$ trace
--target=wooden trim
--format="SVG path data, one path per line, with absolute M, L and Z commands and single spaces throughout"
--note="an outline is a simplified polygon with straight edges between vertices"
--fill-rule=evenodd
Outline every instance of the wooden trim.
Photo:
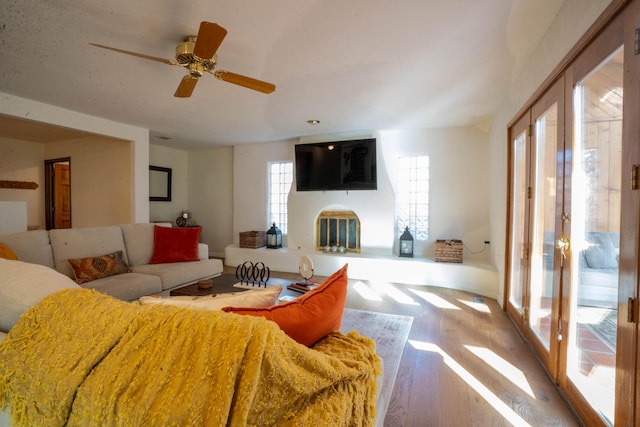
M 0 180 L 0 188 L 11 189 L 26 189 L 35 190 L 40 186 L 36 182 L 30 181 L 18 181 L 4 180 Z

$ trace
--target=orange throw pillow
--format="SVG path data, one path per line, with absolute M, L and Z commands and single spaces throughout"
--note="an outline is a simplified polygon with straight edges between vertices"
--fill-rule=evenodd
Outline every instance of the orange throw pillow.
M 285 333 L 303 345 L 311 346 L 331 332 L 339 330 L 346 300 L 348 280 L 347 273 L 347 263 L 341 269 L 337 271 L 315 289 L 290 302 L 265 308 L 246 308 L 224 307 L 223 311 L 262 317 L 276 322 Z
M 154 264 L 179 262 L 198 261 L 198 246 L 201 230 L 201 226 L 195 227 L 167 227 L 154 225 L 154 250 L 153 255 L 149 263 Z
M 18 260 L 18 259 L 15 253 L 6 245 L 2 243 L 0 243 L 0 258 L 2 258 L 10 260 Z

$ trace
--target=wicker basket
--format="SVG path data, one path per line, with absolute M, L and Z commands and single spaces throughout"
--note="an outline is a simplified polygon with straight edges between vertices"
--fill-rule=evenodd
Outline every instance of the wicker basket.
M 247 232 L 240 232 L 240 237 L 239 244 L 240 248 L 258 248 L 266 246 L 266 231 L 249 231 Z
M 437 240 L 435 246 L 435 261 L 438 262 L 463 263 L 463 244 L 461 240 Z

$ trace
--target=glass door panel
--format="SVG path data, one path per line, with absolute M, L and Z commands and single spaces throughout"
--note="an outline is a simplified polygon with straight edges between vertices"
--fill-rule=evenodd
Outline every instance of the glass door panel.
M 509 301 L 510 306 L 521 315 L 524 302 L 524 292 L 526 283 L 527 265 L 527 211 L 528 207 L 527 198 L 528 184 L 527 173 L 528 149 L 526 130 L 516 135 L 512 140 L 512 158 L 511 211 L 510 276 Z
M 574 133 L 572 153 L 571 200 L 571 271 L 569 339 L 567 350 L 567 375 L 591 406 L 612 424 L 614 418 L 616 345 L 621 193 L 623 65 L 623 52 L 621 48 L 597 67 L 574 87 Z
M 552 317 L 554 289 L 554 239 L 556 216 L 556 182 L 558 130 L 558 105 L 555 103 L 536 119 L 535 126 L 535 136 L 534 177 L 533 212 L 532 219 L 533 225 L 530 273 L 529 327 L 541 342 L 544 348 L 548 353 L 551 343 Z

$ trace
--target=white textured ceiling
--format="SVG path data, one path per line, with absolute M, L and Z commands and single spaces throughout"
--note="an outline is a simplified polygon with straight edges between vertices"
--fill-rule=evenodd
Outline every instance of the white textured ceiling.
M 562 0 L 338 0 L 190 0 L 1 0 L 0 11 L 0 91 L 116 121 L 151 129 L 153 137 L 163 135 L 173 138 L 165 144 L 183 149 L 288 139 L 308 135 L 367 131 L 377 129 L 402 129 L 478 125 L 486 126 L 503 100 L 511 80 L 518 73 L 561 7 Z M 220 81 L 208 74 L 201 78 L 191 98 L 181 99 L 172 96 L 186 70 L 89 46 L 93 42 L 173 60 L 175 46 L 187 35 L 196 33 L 202 20 L 216 22 L 229 31 L 218 52 L 218 68 L 275 83 L 277 91 L 267 95 Z M 307 119 L 320 119 L 320 125 L 308 126 Z

